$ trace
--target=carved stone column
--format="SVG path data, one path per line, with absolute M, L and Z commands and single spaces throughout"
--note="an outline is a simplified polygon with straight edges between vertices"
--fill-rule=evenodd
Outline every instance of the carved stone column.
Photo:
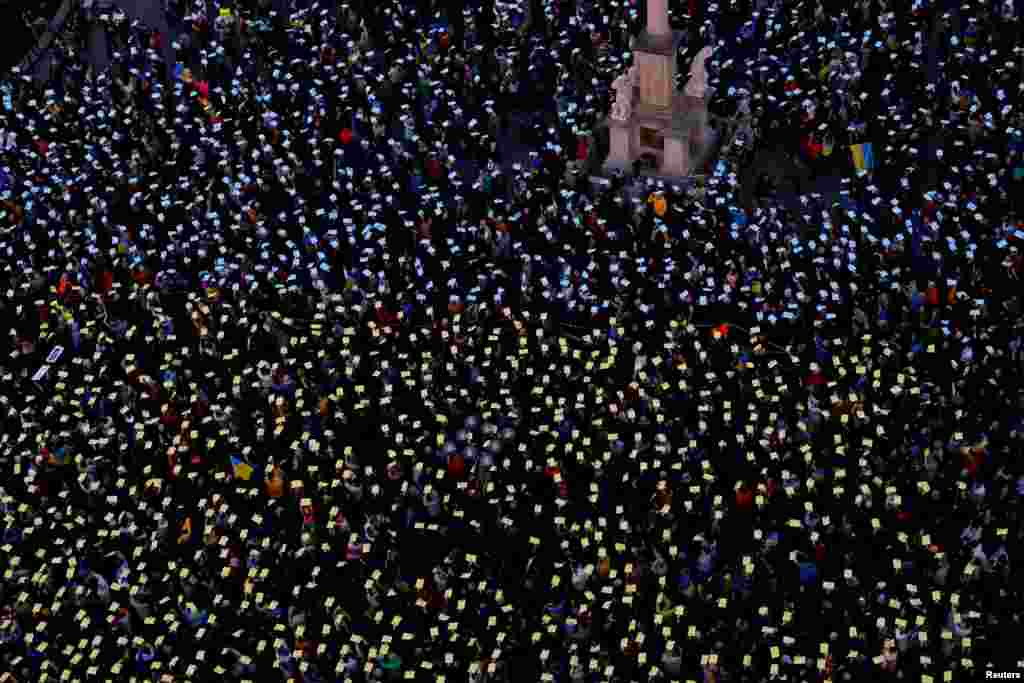
M 671 35 L 671 31 L 669 23 L 667 0 L 647 0 L 647 6 L 646 29 L 650 35 L 658 37 Z

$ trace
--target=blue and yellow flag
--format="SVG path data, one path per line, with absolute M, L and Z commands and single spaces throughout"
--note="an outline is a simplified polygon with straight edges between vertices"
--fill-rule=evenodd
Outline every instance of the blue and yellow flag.
M 859 171 L 870 171 L 874 170 L 875 166 L 872 143 L 854 144 L 850 147 L 855 168 Z
M 235 477 L 246 481 L 250 480 L 254 471 L 252 466 L 240 460 L 239 458 L 232 456 L 230 459 L 233 469 Z

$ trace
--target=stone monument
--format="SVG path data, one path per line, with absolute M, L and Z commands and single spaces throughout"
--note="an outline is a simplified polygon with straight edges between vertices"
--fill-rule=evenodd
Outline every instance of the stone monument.
M 713 51 L 712 47 L 704 47 L 694 59 L 691 65 L 689 73 L 690 77 L 684 92 L 688 96 L 703 99 L 705 98 L 708 86 L 705 64 L 706 60 L 710 57 Z
M 704 63 L 713 50 L 707 47 L 698 54 L 690 68 L 691 77 L 684 92 L 675 92 L 676 54 L 683 40 L 683 32 L 673 32 L 670 27 L 666 0 L 647 0 L 647 24 L 633 48 L 634 67 L 614 80 L 613 87 L 616 96 L 607 121 L 609 132 L 609 153 L 604 164 L 604 171 L 628 170 L 637 159 L 648 154 L 657 160 L 656 175 L 670 177 L 691 175 L 706 153 L 709 142 L 707 131 L 707 80 Z
M 623 73 L 614 80 L 612 87 L 615 92 L 615 99 L 611 108 L 610 117 L 617 121 L 629 121 L 632 113 L 632 104 L 634 85 L 628 73 Z

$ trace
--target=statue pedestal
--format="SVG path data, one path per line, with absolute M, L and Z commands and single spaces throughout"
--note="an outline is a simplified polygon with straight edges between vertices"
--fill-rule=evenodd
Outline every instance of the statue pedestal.
M 630 121 L 620 121 L 609 117 L 607 121 L 609 136 L 609 154 L 602 168 L 607 172 L 626 171 L 630 170 L 633 159 L 631 140 L 633 133 Z
M 689 147 L 691 155 L 695 160 L 705 158 L 707 150 L 713 142 L 711 132 L 708 127 L 707 99 L 682 95 L 686 114 L 686 128 L 689 133 Z
M 640 173 L 671 177 L 687 176 L 706 160 L 712 141 L 708 132 L 707 98 L 686 95 L 675 90 L 676 56 L 683 39 L 682 32 L 671 32 L 667 27 L 666 2 L 650 0 L 649 10 L 654 9 L 654 18 L 633 46 L 635 72 L 628 74 L 631 90 L 623 80 L 627 75 L 620 76 L 613 85 L 616 95 L 616 113 L 627 110 L 630 115 L 626 122 L 608 117 L 609 151 L 603 166 L 605 172 L 626 171 L 632 173 L 634 161 L 644 159 L 646 163 Z M 702 55 L 706 57 L 710 50 L 706 47 Z
M 664 151 L 659 171 L 662 176 L 682 176 L 690 174 L 690 133 L 684 130 L 672 129 L 667 132 L 664 137 Z
M 623 121 L 609 117 L 606 121 L 609 135 L 609 151 L 602 168 L 605 173 L 620 171 L 632 173 L 634 162 L 642 157 L 654 160 L 654 168 L 648 168 L 640 173 L 671 177 L 687 176 L 694 173 L 694 169 L 703 164 L 714 141 L 707 127 L 706 100 L 675 93 L 670 107 L 656 107 L 639 102 L 633 107 L 629 120 Z

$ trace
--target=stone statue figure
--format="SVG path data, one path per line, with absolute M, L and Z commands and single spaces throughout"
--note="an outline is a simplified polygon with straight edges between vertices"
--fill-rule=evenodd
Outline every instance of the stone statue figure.
M 689 72 L 690 77 L 684 91 L 686 96 L 701 98 L 705 98 L 708 85 L 707 76 L 705 68 L 705 61 L 710 57 L 714 49 L 706 45 L 692 61 Z
M 631 115 L 633 92 L 634 85 L 631 75 L 632 72 L 620 74 L 613 83 L 612 87 L 615 92 L 615 99 L 611 109 L 610 116 L 614 119 L 620 121 L 628 121 Z

